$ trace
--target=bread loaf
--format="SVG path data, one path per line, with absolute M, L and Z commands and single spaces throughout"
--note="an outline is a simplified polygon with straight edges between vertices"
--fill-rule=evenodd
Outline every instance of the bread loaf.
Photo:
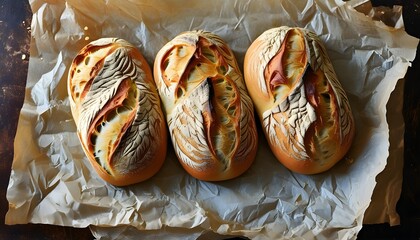
M 230 179 L 238 176 L 247 170 L 255 158 L 257 147 L 257 135 L 252 102 L 248 95 L 242 75 L 239 69 L 234 55 L 225 42 L 219 37 L 211 33 L 202 31 L 190 31 L 179 35 L 169 42 L 158 52 L 154 66 L 154 74 L 159 93 L 162 100 L 172 142 L 177 156 L 181 164 L 189 174 L 198 179 L 208 181 L 217 181 Z
M 104 38 L 92 42 L 83 48 L 74 59 L 70 68 L 68 79 L 68 90 L 71 109 L 77 128 L 77 133 L 85 153 L 99 176 L 113 185 L 122 186 L 136 183 L 147 179 L 154 175 L 161 167 L 166 156 L 167 140 L 166 125 L 162 111 L 159 98 L 149 65 L 138 50 L 125 40 L 113 38 Z
M 263 131 L 274 154 L 281 163 L 294 172 L 306 174 L 320 173 L 329 169 L 345 156 L 351 145 L 355 131 L 354 121 L 347 96 L 336 76 L 332 64 L 322 43 L 315 33 L 301 28 L 280 27 L 268 30 L 258 37 L 247 50 L 244 63 L 244 71 L 245 81 L 263 127 Z

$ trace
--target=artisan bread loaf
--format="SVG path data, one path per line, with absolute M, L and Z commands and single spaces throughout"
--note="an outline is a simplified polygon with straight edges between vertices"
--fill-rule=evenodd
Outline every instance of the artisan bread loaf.
M 68 91 L 71 109 L 77 128 L 77 133 L 84 151 L 99 176 L 113 185 L 122 186 L 136 183 L 147 179 L 154 175 L 161 167 L 166 156 L 167 140 L 166 125 L 161 107 L 160 101 L 152 75 L 151 69 L 140 52 L 132 45 L 125 40 L 113 38 L 103 38 L 90 43 L 82 49 L 74 59 L 70 68 L 68 79 Z
M 355 131 L 354 121 L 348 99 L 337 77 L 323 44 L 315 33 L 301 28 L 280 27 L 268 30 L 258 37 L 247 50 L 244 63 L 244 75 L 246 84 L 261 122 L 264 133 L 274 154 L 281 163 L 294 172 L 306 174 L 320 173 L 329 169 L 345 156 L 351 145 Z
M 248 94 L 234 55 L 225 42 L 219 37 L 211 33 L 203 31 L 189 31 L 179 35 L 165 45 L 157 54 L 154 66 L 154 76 L 162 102 L 175 152 L 181 164 L 189 174 L 198 179 L 208 181 L 217 181 L 231 179 L 240 175 L 248 169 L 255 158 L 257 147 L 257 134 L 252 102 Z

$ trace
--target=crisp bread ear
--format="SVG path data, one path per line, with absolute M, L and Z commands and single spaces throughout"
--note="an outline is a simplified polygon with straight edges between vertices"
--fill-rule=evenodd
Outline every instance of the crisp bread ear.
M 308 56 L 304 36 L 302 32 L 295 29 L 291 29 L 285 34 L 282 40 L 278 34 L 275 41 L 280 41 L 281 43 L 280 47 L 277 52 L 266 65 L 264 73 L 264 77 L 274 98 L 274 101 L 282 101 L 293 91 L 300 82 L 304 75 L 308 64 Z

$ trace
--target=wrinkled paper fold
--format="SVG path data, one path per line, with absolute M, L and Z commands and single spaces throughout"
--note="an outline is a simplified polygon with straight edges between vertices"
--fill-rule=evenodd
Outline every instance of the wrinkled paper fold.
M 225 1 L 147 1 L 85 0 L 50 1 L 30 0 L 33 13 L 31 54 L 25 99 L 19 120 L 15 143 L 15 153 L 7 195 L 9 210 L 6 216 L 6 224 L 39 223 L 91 228 L 96 237 L 101 238 L 101 232 L 117 237 L 133 233 L 165 237 L 194 239 L 206 232 L 269 239 L 297 237 L 309 239 L 316 235 L 321 239 L 354 239 L 362 226 L 364 214 L 370 203 L 377 176 L 387 164 L 390 144 L 386 110 L 389 99 L 399 79 L 403 78 L 410 63 L 414 58 L 418 40 L 407 35 L 402 28 L 390 28 L 357 12 L 348 4 L 338 1 L 253 1 L 249 0 Z M 274 158 L 261 131 L 259 135 L 259 148 L 255 162 L 245 174 L 233 180 L 214 183 L 199 181 L 191 177 L 181 168 L 170 146 L 163 168 L 151 180 L 128 187 L 118 188 L 106 183 L 97 176 L 83 152 L 75 131 L 75 125 L 71 115 L 66 88 L 67 75 L 72 59 L 85 44 L 100 37 L 121 37 L 137 46 L 151 65 L 158 50 L 179 33 L 188 30 L 203 29 L 220 35 L 233 50 L 241 67 L 245 52 L 253 40 L 265 30 L 282 25 L 302 27 L 315 31 L 324 42 L 339 79 L 348 95 L 356 123 L 356 134 L 353 146 L 345 159 L 328 172 L 310 176 L 295 174 L 287 170 Z M 402 127 L 400 118 L 396 125 Z

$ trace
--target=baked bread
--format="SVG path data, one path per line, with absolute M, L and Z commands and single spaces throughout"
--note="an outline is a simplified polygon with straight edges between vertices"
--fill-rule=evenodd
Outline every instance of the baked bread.
M 177 156 L 181 164 L 189 174 L 198 179 L 208 181 L 218 181 L 230 179 L 238 176 L 247 170 L 255 158 L 257 147 L 257 134 L 252 102 L 248 95 L 242 76 L 233 53 L 224 41 L 219 37 L 211 33 L 202 31 L 189 31 L 179 35 L 165 45 L 157 54 L 154 66 L 154 77 L 163 104 L 171 138 Z
M 251 45 L 245 54 L 244 69 L 245 82 L 261 122 L 264 133 L 274 154 L 281 163 L 289 169 L 297 173 L 310 174 L 320 173 L 329 169 L 345 156 L 351 145 L 355 131 L 354 121 L 348 99 L 334 71 L 332 64 L 322 43 L 315 33 L 301 28 L 280 27 L 268 30 L 258 37 Z
M 100 177 L 112 184 L 118 186 L 130 185 L 147 179 L 154 175 L 161 167 L 166 156 L 167 140 L 166 125 L 150 67 L 140 52 L 132 45 L 125 40 L 113 38 L 103 38 L 92 42 L 83 48 L 74 59 L 70 68 L 68 79 L 68 92 L 71 109 L 77 128 L 77 133 L 84 151 Z

